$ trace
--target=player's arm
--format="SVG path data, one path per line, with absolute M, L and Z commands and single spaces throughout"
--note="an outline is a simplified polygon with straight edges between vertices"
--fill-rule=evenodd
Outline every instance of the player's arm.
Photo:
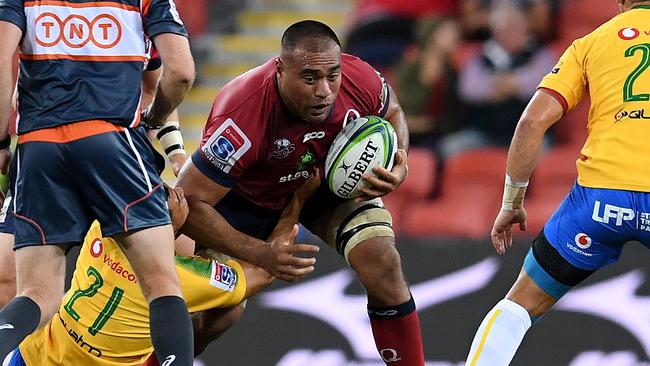
M 190 51 L 188 39 L 181 35 L 173 33 L 162 33 L 153 37 L 157 49 L 160 55 L 163 65 L 163 69 L 162 74 L 157 84 L 156 90 L 153 101 L 146 115 L 148 122 L 153 126 L 162 126 L 172 112 L 175 110 L 191 87 L 194 80 L 195 74 L 194 62 Z
M 321 182 L 320 172 L 318 168 L 316 168 L 315 174 L 310 177 L 299 189 L 295 191 L 290 200 L 278 223 L 269 237 L 268 240 L 272 241 L 282 234 L 291 232 L 296 224 L 298 224 L 301 210 L 306 202 L 320 186 Z
M 172 111 L 165 123 L 160 129 L 152 130 L 152 135 L 148 136 L 152 140 L 154 134 L 159 141 L 168 159 L 171 164 L 174 175 L 177 176 L 181 168 L 187 159 L 187 155 L 184 146 L 184 140 L 180 128 L 178 108 Z M 162 74 L 162 66 L 152 70 L 147 70 L 143 73 L 142 88 L 142 101 L 143 105 L 149 105 L 153 99 L 155 94 L 158 82 Z
M 221 252 L 263 268 L 275 277 L 289 281 L 294 281 L 311 272 L 315 263 L 315 258 L 306 258 L 294 257 L 293 253 L 316 253 L 319 248 L 313 245 L 295 244 L 282 237 L 268 242 L 257 239 L 236 230 L 213 207 L 229 192 L 230 188 L 220 185 L 202 173 L 191 160 L 181 170 L 177 184 L 184 189 L 190 210 L 187 220 L 181 231 L 202 245 Z
M 8 168 L 11 157 L 11 153 L 9 148 L 10 138 L 8 134 L 8 127 L 9 121 L 12 111 L 12 100 L 14 88 L 12 73 L 12 67 L 16 49 L 22 36 L 22 31 L 18 26 L 11 22 L 0 20 L 0 44 L 3 44 L 0 48 L 0 171 L 3 175 L 7 173 Z
M 512 245 L 512 225 L 519 224 L 520 230 L 525 230 L 527 215 L 523 205 L 524 198 L 529 179 L 540 155 L 543 139 L 545 132 L 567 112 L 578 104 L 586 92 L 588 83 L 584 69 L 585 51 L 584 43 L 588 39 L 584 38 L 574 42 L 564 53 L 554 69 L 541 82 L 538 90 L 534 95 L 522 115 L 517 125 L 509 151 L 506 169 L 506 179 L 502 207 L 494 223 L 491 233 L 491 238 L 497 253 L 504 254 L 506 249 Z
M 409 146 L 409 133 L 405 115 L 391 87 L 387 85 L 389 92 L 389 105 L 384 118 L 390 122 L 394 129 L 397 135 L 398 145 L 398 149 L 395 154 L 395 160 L 391 172 L 382 167 L 374 167 L 373 172 L 378 176 L 366 175 L 362 178 L 368 183 L 368 187 L 360 187 L 359 190 L 364 195 L 356 199 L 357 202 L 383 196 L 395 190 L 406 178 L 408 174 L 407 157 L 407 153 Z
M 564 112 L 563 106 L 556 98 L 544 90 L 538 90 L 534 95 L 522 115 L 518 123 L 509 149 L 506 167 L 506 180 L 502 208 L 494 224 L 491 234 L 492 241 L 497 253 L 504 254 L 507 247 L 512 246 L 512 224 L 519 223 L 521 231 L 526 229 L 526 213 L 523 207 L 523 201 L 529 179 L 539 158 L 545 133 L 551 126 L 561 118 Z

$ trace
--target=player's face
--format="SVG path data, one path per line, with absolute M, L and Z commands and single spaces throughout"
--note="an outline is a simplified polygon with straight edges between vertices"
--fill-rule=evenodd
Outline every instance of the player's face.
M 340 47 L 334 43 L 324 51 L 314 52 L 298 49 L 290 53 L 283 53 L 278 62 L 278 84 L 281 98 L 286 107 L 294 114 L 309 123 L 321 123 L 329 116 L 339 91 L 341 82 Z

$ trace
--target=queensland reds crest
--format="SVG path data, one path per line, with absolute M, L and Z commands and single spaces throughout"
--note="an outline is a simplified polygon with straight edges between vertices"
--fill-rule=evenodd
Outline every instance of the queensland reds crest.
M 271 152 L 269 158 L 278 159 L 284 159 L 291 153 L 295 151 L 295 144 L 291 143 L 288 139 L 282 138 L 274 141 L 275 150 Z
M 44 47 L 53 47 L 62 43 L 71 48 L 81 48 L 85 46 L 90 42 L 96 46 L 103 49 L 109 49 L 115 47 L 120 41 L 122 37 L 122 27 L 115 16 L 108 14 L 99 14 L 91 18 L 78 14 L 72 14 L 62 19 L 56 14 L 52 12 L 45 12 L 38 16 L 35 21 L 35 39 L 38 44 Z

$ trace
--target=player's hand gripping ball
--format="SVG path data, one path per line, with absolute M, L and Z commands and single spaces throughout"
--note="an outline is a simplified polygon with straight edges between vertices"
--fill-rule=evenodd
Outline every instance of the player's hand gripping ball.
M 329 150 L 325 164 L 325 177 L 330 190 L 341 198 L 352 199 L 362 195 L 357 189 L 367 184 L 362 178 L 365 174 L 376 176 L 372 170 L 376 166 L 383 167 L 390 171 L 393 165 L 395 152 L 397 148 L 397 136 L 390 122 L 376 116 L 367 116 L 355 119 L 346 125 L 334 140 Z

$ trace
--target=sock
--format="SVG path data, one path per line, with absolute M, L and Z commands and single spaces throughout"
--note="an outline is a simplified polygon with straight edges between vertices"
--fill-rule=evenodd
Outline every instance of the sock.
M 155 354 L 151 354 L 151 356 L 140 366 L 160 366 Z
M 31 299 L 24 296 L 13 298 L 0 312 L 0 361 L 5 359 L 8 354 L 18 346 L 23 339 L 36 330 L 40 322 L 41 314 L 40 307 Z
M 383 308 L 368 306 L 368 312 L 376 346 L 384 362 L 389 365 L 394 366 L 424 366 L 424 358 L 419 319 L 413 298 L 407 302 L 396 306 Z
M 181 297 L 175 296 L 163 296 L 152 301 L 149 306 L 150 314 L 150 325 L 151 339 L 155 350 L 155 354 L 160 361 L 162 366 L 191 366 L 193 363 L 193 331 L 191 319 L 189 315 L 185 301 Z
M 476 333 L 465 365 L 470 366 L 505 366 L 509 365 L 522 341 L 525 334 L 531 325 L 531 319 L 527 311 L 520 305 L 508 299 L 503 299 L 487 314 Z

